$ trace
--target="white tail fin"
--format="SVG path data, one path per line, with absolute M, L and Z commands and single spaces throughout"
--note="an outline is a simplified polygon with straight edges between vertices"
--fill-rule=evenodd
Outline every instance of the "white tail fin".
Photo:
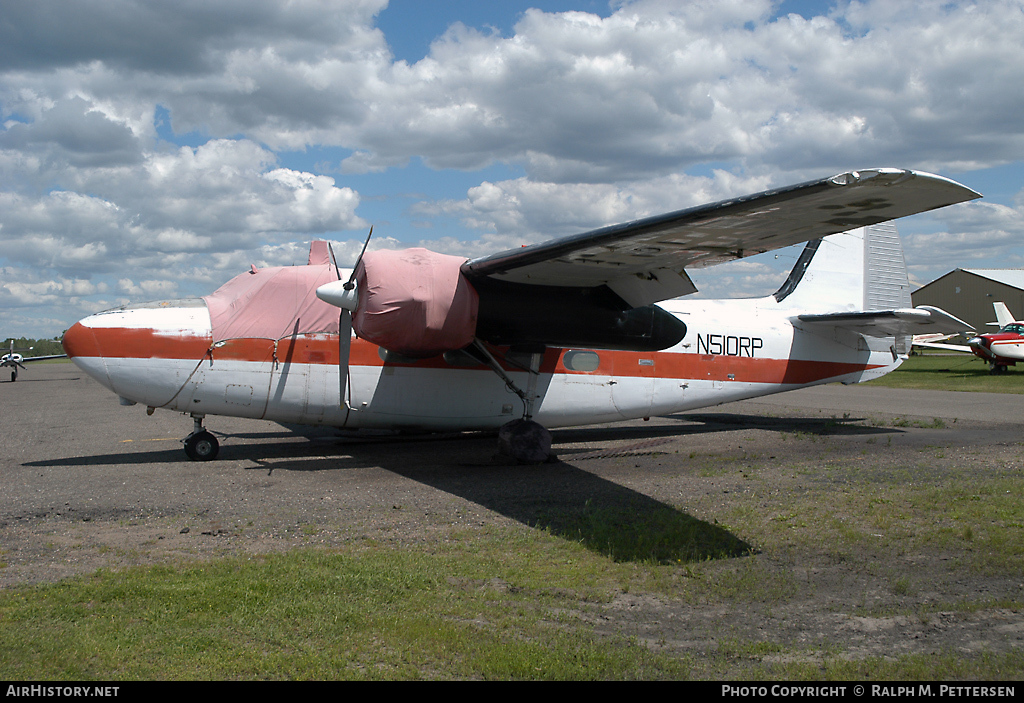
M 1013 316 L 1003 302 L 994 302 L 993 305 L 997 320 L 997 325 L 1001 328 L 1016 321 Z
M 908 333 L 893 332 L 880 322 L 882 318 L 867 313 L 903 311 L 912 307 L 909 281 L 898 233 L 893 223 L 887 222 L 857 229 L 809 242 L 785 284 L 774 296 L 783 310 L 793 310 L 804 322 L 819 316 L 819 323 L 838 324 L 835 313 L 866 313 L 844 323 L 846 327 L 868 325 L 858 331 L 871 337 L 883 335 L 892 339 L 890 348 L 894 359 L 909 352 L 912 340 Z
M 808 243 L 786 282 L 774 295 L 780 307 L 817 313 L 892 310 L 911 307 L 910 284 L 897 230 L 893 223 L 887 222 L 833 235 Z

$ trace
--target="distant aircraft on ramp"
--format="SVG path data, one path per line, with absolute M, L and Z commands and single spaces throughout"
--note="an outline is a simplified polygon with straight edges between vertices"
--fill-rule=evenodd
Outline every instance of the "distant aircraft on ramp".
M 35 357 L 24 357 L 20 352 L 32 351 L 32 347 L 25 349 L 15 349 L 13 337 L 11 340 L 9 352 L 0 357 L 0 368 L 7 367 L 11 368 L 11 382 L 16 382 L 19 368 L 25 369 L 24 363 L 27 362 L 61 358 L 66 358 L 67 354 L 41 356 Z
M 990 364 L 990 373 L 997 374 L 1006 372 L 1008 366 L 1015 365 L 1019 361 L 1024 361 L 1024 322 L 1015 320 L 1003 302 L 994 302 L 993 304 L 999 328 L 997 332 L 978 335 L 969 339 L 967 343 L 970 351 Z
M 918 335 L 913 338 L 913 345 L 922 347 L 947 350 L 973 354 L 989 363 L 991 375 L 1005 373 L 1009 366 L 1014 366 L 1019 361 L 1024 361 L 1024 321 L 1016 320 L 1003 302 L 993 302 L 997 322 L 988 324 L 1000 327 L 997 332 L 978 334 L 969 338 L 966 345 L 951 344 L 941 341 L 953 335 Z

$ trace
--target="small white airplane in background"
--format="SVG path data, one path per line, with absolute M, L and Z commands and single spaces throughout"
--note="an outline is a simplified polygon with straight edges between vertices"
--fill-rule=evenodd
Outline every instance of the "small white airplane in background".
M 24 363 L 29 362 L 60 358 L 66 358 L 67 354 L 42 356 L 34 357 L 24 357 L 20 352 L 32 351 L 32 347 L 25 349 L 15 349 L 12 337 L 9 351 L 0 358 L 0 368 L 11 367 L 11 382 L 16 382 L 19 368 L 25 369 Z
M 889 220 L 980 197 L 978 193 L 946 178 L 907 170 L 878 169 L 849 173 L 627 223 L 470 260 L 422 250 L 363 252 L 352 271 L 338 271 L 325 242 L 312 242 L 308 266 L 254 269 L 235 278 L 206 298 L 126 306 L 87 317 L 66 332 L 62 345 L 77 365 L 131 406 L 136 403 L 191 414 L 195 429 L 184 441 L 189 458 L 208 461 L 218 454 L 218 440 L 202 426 L 206 415 L 225 415 L 346 428 L 430 430 L 498 430 L 507 452 L 521 461 L 542 461 L 550 452 L 550 434 L 543 428 L 611 422 L 668 414 L 829 382 L 853 383 L 876 378 L 897 368 L 905 358 L 914 332 L 957 333 L 971 327 L 935 307 L 912 308 L 899 234 Z M 697 291 L 686 271 L 801 243 L 808 242 L 783 288 L 764 299 L 674 299 Z

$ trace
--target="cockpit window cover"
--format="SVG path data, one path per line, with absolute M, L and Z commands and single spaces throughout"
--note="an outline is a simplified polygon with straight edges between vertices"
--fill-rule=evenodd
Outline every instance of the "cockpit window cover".
M 266 268 L 242 274 L 232 279 L 208 296 L 204 297 L 210 312 L 214 341 L 239 338 L 263 338 L 275 340 L 306 333 L 339 333 L 339 310 L 316 297 L 316 288 L 337 279 L 337 273 L 331 264 Z

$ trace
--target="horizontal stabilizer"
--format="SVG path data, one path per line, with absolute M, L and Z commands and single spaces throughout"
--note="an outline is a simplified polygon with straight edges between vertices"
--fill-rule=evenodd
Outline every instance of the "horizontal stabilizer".
M 874 337 L 884 337 L 910 335 L 924 333 L 943 333 L 954 334 L 974 330 L 970 325 L 942 310 L 931 306 L 920 306 L 915 308 L 881 311 L 847 312 L 799 315 L 795 318 L 801 325 L 837 327 Z

